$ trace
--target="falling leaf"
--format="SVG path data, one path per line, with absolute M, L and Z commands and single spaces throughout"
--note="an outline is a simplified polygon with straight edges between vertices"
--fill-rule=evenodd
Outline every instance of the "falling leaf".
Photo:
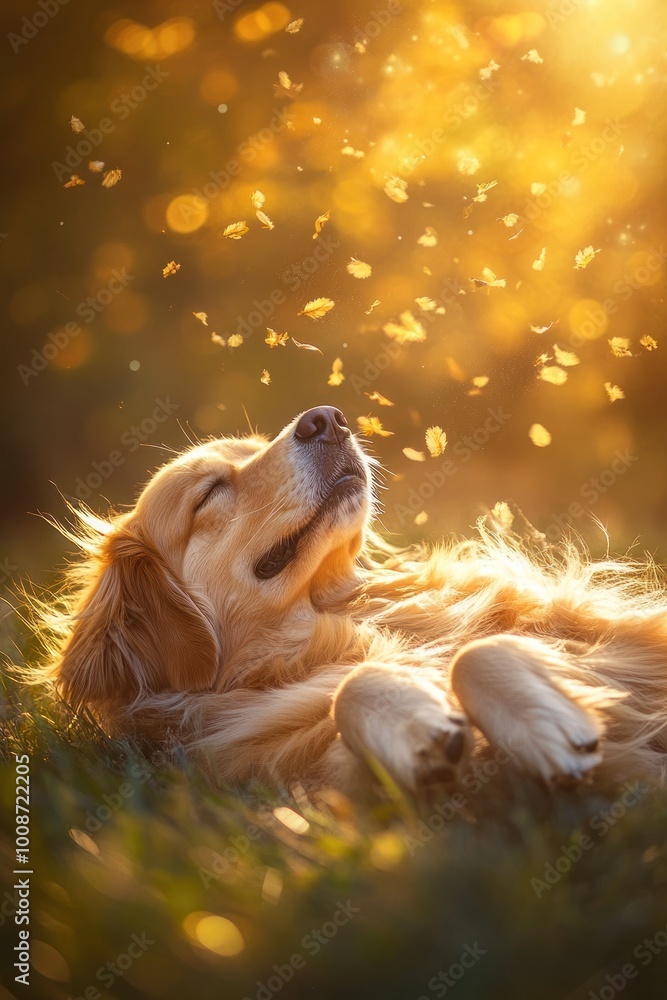
M 378 417 L 374 416 L 361 416 L 357 418 L 357 422 L 360 432 L 364 435 L 368 437 L 375 435 L 384 437 L 393 436 L 394 432 L 384 429 Z
M 229 239 L 240 240 L 249 230 L 245 220 L 228 224 L 223 231 L 222 236 Z
M 428 515 L 424 510 L 415 516 L 414 521 L 415 525 L 420 526 L 424 524 L 428 521 Z
M 181 265 L 172 260 L 162 269 L 163 277 L 165 277 L 176 274 L 176 272 L 180 269 Z
M 226 346 L 226 340 L 220 336 L 216 332 L 212 332 L 210 338 L 211 342 L 218 345 L 222 347 Z
M 113 169 L 103 173 L 102 186 L 106 188 L 110 188 L 116 185 L 122 177 L 122 173 L 121 169 Z
M 65 188 L 70 188 L 83 185 L 86 183 L 85 180 L 81 179 L 77 174 L 73 173 L 70 178 L 63 186 Z
M 522 229 L 518 230 L 515 234 L 510 237 L 509 236 L 509 241 L 511 241 L 515 240 L 521 235 L 524 230 Z
M 313 345 L 308 344 L 299 342 L 294 338 L 292 338 L 293 344 L 298 348 L 304 350 L 313 351 L 317 352 L 321 354 L 323 353 L 319 348 Z
M 208 318 L 206 312 L 193 312 L 192 315 L 200 321 L 203 325 L 208 326 Z
M 539 257 L 532 262 L 532 268 L 537 271 L 543 270 L 546 258 L 547 248 L 543 247 L 540 252 Z
M 265 200 L 265 196 L 260 190 L 255 190 L 251 195 L 251 202 L 252 206 L 256 211 L 261 209 L 263 207 Z
M 496 61 L 492 59 L 487 66 L 480 68 L 479 73 L 479 78 L 482 80 L 486 80 L 490 79 L 491 75 L 499 70 L 500 66 Z
M 239 334 L 233 334 L 229 336 L 227 342 L 228 346 L 232 348 L 237 348 L 241 346 L 244 342 L 243 335 Z
M 620 387 L 609 382 L 605 382 L 604 387 L 607 393 L 610 403 L 625 398 L 625 393 Z
M 480 161 L 474 155 L 468 154 L 461 154 L 457 161 L 457 168 L 462 175 L 469 176 L 474 175 L 479 169 L 481 165 Z
M 364 151 L 355 148 L 348 144 L 342 147 L 341 152 L 344 155 L 359 159 L 364 158 L 365 154 Z
M 278 333 L 274 330 L 270 328 L 267 328 L 267 335 L 264 342 L 271 348 L 278 346 L 285 346 L 290 337 L 286 332 L 282 333 Z
M 519 220 L 519 215 L 515 213 L 510 213 L 496 220 L 501 222 L 508 228 L 515 226 Z
M 440 426 L 435 425 L 428 427 L 425 433 L 425 439 L 426 445 L 431 457 L 437 457 L 443 454 L 447 444 L 447 436 Z
M 313 119 L 313 123 L 317 125 L 321 124 L 322 123 L 322 119 L 319 117 L 314 116 Z
M 536 64 L 540 64 L 544 61 L 535 48 L 531 49 L 521 57 L 521 61 L 525 61 Z
M 658 348 L 658 344 L 656 340 L 648 335 L 644 335 L 640 340 L 640 345 L 644 347 L 646 350 L 650 351 L 654 350 Z
M 535 446 L 540 447 L 546 447 L 551 443 L 552 439 L 550 432 L 542 425 L 537 422 L 530 427 L 528 434 L 530 439 Z
M 587 116 L 585 111 L 575 106 L 574 116 L 572 122 L 572 126 L 578 126 L 584 124 Z
M 538 375 L 539 378 L 548 383 L 558 386 L 564 384 L 568 377 L 568 373 L 564 369 L 557 366 L 544 365 L 541 369 Z
M 279 71 L 278 76 L 278 84 L 274 84 L 274 89 L 277 95 L 280 96 L 294 97 L 299 94 L 303 87 L 303 83 L 297 84 L 292 82 L 286 71 Z
M 315 232 L 312 238 L 316 239 L 326 223 L 329 219 L 330 215 L 330 210 L 329 210 L 318 217 L 315 221 Z
M 630 349 L 630 338 L 614 337 L 608 341 L 613 355 L 618 358 L 625 357 L 632 357 L 632 353 Z
M 484 388 L 489 382 L 489 376 L 477 376 L 472 378 L 472 384 L 477 388 Z
M 77 117 L 73 115 L 70 120 L 70 124 L 72 131 L 78 134 L 85 130 L 85 126 L 81 120 Z
M 483 202 L 487 200 L 487 192 L 499 184 L 497 180 L 495 180 L 490 182 L 481 184 L 477 184 L 477 195 L 473 199 L 474 202 Z
M 384 325 L 383 329 L 386 335 L 400 344 L 412 342 L 423 342 L 426 338 L 426 331 L 421 323 L 414 316 L 411 311 L 405 310 L 400 314 L 399 323 L 388 322 Z
M 381 304 L 379 300 L 375 299 L 377 300 L 374 300 L 369 309 L 365 311 L 365 315 L 370 315 L 377 306 Z
M 271 219 L 262 211 L 258 210 L 255 215 L 262 225 L 263 228 L 271 230 L 275 227 Z
M 409 460 L 417 462 L 422 462 L 426 461 L 426 455 L 421 451 L 408 447 L 402 449 L 404 454 Z
M 346 266 L 347 273 L 358 279 L 363 279 L 367 278 L 371 275 L 372 271 L 371 265 L 352 257 L 350 261 Z
M 328 378 L 328 386 L 340 386 L 346 377 L 342 374 L 343 362 L 341 358 L 336 358 L 332 365 L 332 370 Z
M 354 47 L 357 52 L 363 55 L 366 51 L 366 45 L 365 45 L 360 41 L 356 41 Z
M 395 404 L 377 391 L 373 391 L 372 393 L 365 393 L 371 401 L 376 401 L 380 405 L 384 406 L 393 407 Z
M 88 164 L 88 168 L 91 172 L 98 173 L 103 171 L 105 165 L 103 161 L 95 160 L 91 160 Z
M 289 23 L 285 28 L 286 33 L 294 34 L 299 32 L 304 22 L 304 18 L 297 18 Z
M 490 512 L 492 517 L 505 529 L 507 530 L 511 528 L 514 521 L 514 515 L 506 502 L 502 501 L 498 501 Z
M 417 240 L 418 245 L 428 248 L 436 246 L 438 242 L 437 232 L 433 227 L 427 226 L 424 233 Z
M 268 370 L 263 369 L 262 373 L 260 377 L 260 382 L 268 386 L 271 382 L 271 376 Z
M 315 320 L 324 317 L 334 306 L 334 301 L 328 298 L 322 297 L 309 301 L 297 315 L 305 315 Z
M 545 326 L 536 326 L 530 325 L 530 331 L 539 334 L 543 334 L 549 331 L 558 321 L 553 321 Z
M 437 310 L 437 302 L 429 297 L 427 296 L 420 296 L 415 299 L 416 303 L 421 310 L 425 312 L 431 312 Z
M 564 367 L 571 367 L 580 364 L 580 360 L 576 353 L 563 350 L 555 343 L 553 347 L 555 359 L 558 364 Z
M 407 181 L 394 175 L 391 175 L 385 184 L 384 191 L 390 199 L 398 203 L 403 203 L 408 200 L 409 196 L 407 193 Z
M 575 258 L 575 269 L 583 269 L 587 267 L 590 262 L 594 259 L 596 255 L 600 253 L 600 249 L 595 250 L 592 245 L 589 245 L 576 253 Z
M 485 286 L 492 287 L 506 287 L 506 279 L 498 279 L 490 267 L 484 267 L 482 270 L 482 279 L 472 279 L 476 286 L 481 287 Z
M 547 187 L 546 183 L 541 182 L 532 182 L 531 185 L 531 194 L 535 196 L 539 196 L 547 191 Z

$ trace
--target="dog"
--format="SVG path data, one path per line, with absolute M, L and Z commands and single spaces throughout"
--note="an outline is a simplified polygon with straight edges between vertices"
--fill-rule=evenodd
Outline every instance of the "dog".
M 52 684 L 74 711 L 89 709 L 109 734 L 134 737 L 156 747 L 175 737 L 218 784 L 228 786 L 256 779 L 269 786 L 337 789 L 354 797 L 386 778 L 410 797 L 460 782 L 473 760 L 505 749 L 515 768 L 549 785 L 620 782 L 635 775 L 662 782 L 667 761 L 667 596 L 653 565 L 609 560 L 594 562 L 567 540 L 554 548 L 534 530 L 531 544 L 513 531 L 506 516 L 481 518 L 475 539 L 402 549 L 387 544 L 374 530 L 376 462 L 353 435 L 341 410 L 321 405 L 297 416 L 272 442 L 260 435 L 216 438 L 191 447 L 156 471 L 130 512 L 101 519 L 85 507 L 73 508 L 77 527 L 61 528 L 83 555 L 68 573 L 58 608 L 50 600 L 42 604 L 47 654 L 31 679 Z

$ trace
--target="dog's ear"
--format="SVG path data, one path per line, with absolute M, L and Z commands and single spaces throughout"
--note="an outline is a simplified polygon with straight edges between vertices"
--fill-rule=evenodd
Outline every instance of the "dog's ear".
M 127 704 L 139 695 L 168 690 L 201 690 L 212 686 L 218 666 L 219 646 L 215 632 L 203 609 L 153 547 L 124 528 L 106 538 L 100 555 L 99 566 L 75 616 L 72 635 L 63 652 L 58 671 L 59 685 L 66 700 L 75 707 Z

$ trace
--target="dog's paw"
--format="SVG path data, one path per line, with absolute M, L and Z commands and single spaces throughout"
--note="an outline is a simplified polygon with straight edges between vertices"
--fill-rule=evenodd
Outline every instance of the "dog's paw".
M 601 763 L 602 755 L 599 750 L 600 727 L 594 715 L 554 687 L 545 684 L 540 697 L 540 703 L 523 713 L 520 719 L 514 720 L 512 746 L 515 757 L 526 771 L 554 786 L 567 786 L 575 784 Z
M 466 719 L 459 713 L 429 706 L 403 722 L 393 733 L 391 752 L 385 762 L 389 772 L 409 791 L 417 794 L 429 791 L 438 786 L 456 784 L 467 766 L 472 748 L 472 737 Z

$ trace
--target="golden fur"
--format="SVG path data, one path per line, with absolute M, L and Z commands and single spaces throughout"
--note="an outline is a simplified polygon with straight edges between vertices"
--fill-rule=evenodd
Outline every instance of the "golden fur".
M 217 781 L 230 784 L 255 777 L 272 784 L 330 785 L 354 794 L 380 769 L 408 792 L 459 779 L 473 756 L 505 748 L 516 767 L 550 783 L 589 777 L 614 783 L 634 774 L 661 780 L 667 760 L 667 596 L 652 565 L 616 561 L 592 562 L 568 542 L 552 548 L 535 531 L 527 542 L 490 517 L 481 520 L 475 540 L 397 551 L 372 532 L 372 463 L 349 432 L 339 411 L 323 406 L 298 417 L 272 442 L 261 436 L 216 439 L 191 448 L 156 472 L 129 513 L 103 520 L 84 510 L 75 511 L 80 527 L 68 534 L 84 555 L 70 570 L 61 598 L 42 604 L 49 655 L 34 677 L 51 680 L 74 709 L 90 708 L 109 732 L 137 735 L 155 746 L 174 733 Z

